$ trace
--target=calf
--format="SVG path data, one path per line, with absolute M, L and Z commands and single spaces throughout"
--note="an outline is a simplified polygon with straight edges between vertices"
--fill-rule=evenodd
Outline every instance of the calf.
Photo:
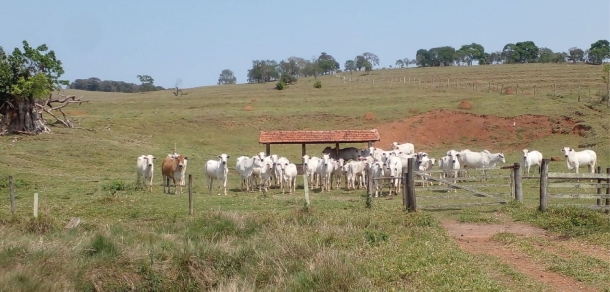
M 530 171 L 530 167 L 534 165 L 538 165 L 539 171 L 540 169 L 543 157 L 542 153 L 536 150 L 530 151 L 528 149 L 524 149 L 522 150 L 523 156 L 523 164 L 526 169 L 527 167 L 527 172 L 529 175 Z
M 439 168 L 444 171 L 440 176 L 441 179 L 449 177 L 453 177 L 453 183 L 455 184 L 458 176 L 458 172 L 460 168 L 460 163 L 457 156 L 458 151 L 452 150 L 448 150 L 445 157 L 444 155 L 439 161 Z M 457 192 L 457 189 L 453 188 L 453 191 Z
M 137 158 L 137 180 L 136 184 L 140 184 L 140 177 L 142 177 L 142 181 L 147 191 L 152 192 L 152 187 L 153 175 L 154 169 L 153 162 L 156 158 L 151 155 L 143 155 Z
M 226 189 L 227 182 L 228 170 L 227 161 L 230 156 L 226 154 L 222 154 L 217 157 L 219 157 L 219 161 L 211 160 L 207 160 L 205 167 L 205 174 L 207 178 L 208 182 L 208 191 L 211 192 L 212 190 L 213 182 L 214 178 L 218 180 L 218 195 L 220 195 L 220 188 L 222 183 L 224 190 L 224 195 L 227 195 Z
M 316 171 L 318 167 L 320 160 L 320 158 L 316 157 L 309 157 L 308 155 L 304 155 L 302 158 L 303 164 L 303 173 L 307 175 L 310 187 L 313 188 L 318 186 L 319 180 L 317 176 L 316 175 Z
M 175 178 L 178 179 L 181 186 L 186 186 L 185 177 L 187 165 L 187 159 L 185 156 L 184 161 L 184 162 L 181 173 L 178 175 L 180 176 Z M 178 155 L 175 151 L 172 153 L 167 155 L 167 157 L 171 158 L 175 158 L 181 155 L 179 153 Z
M 176 179 L 181 177 L 182 171 L 183 166 L 186 159 L 187 158 L 182 155 L 173 158 L 167 157 L 163 160 L 162 165 L 162 171 L 164 190 L 165 194 L 167 187 L 167 193 L 171 193 L 171 188 L 169 183 L 169 179 L 171 178 L 175 189 L 173 194 L 177 194 L 177 190 Z M 180 191 L 182 194 L 182 186 L 180 186 Z
M 322 183 L 321 184 L 321 189 L 322 193 L 326 188 L 326 191 L 330 191 L 331 187 L 331 176 L 334 169 L 334 165 L 333 165 L 329 154 L 323 154 L 323 157 L 322 157 L 318 166 L 317 170 L 320 174 Z
M 402 175 L 402 171 L 403 167 L 402 162 L 400 158 L 393 155 L 389 157 L 385 166 L 391 179 L 390 191 L 389 195 L 391 195 L 393 190 L 395 195 L 397 195 L 400 189 L 400 183 Z
M 284 193 L 284 185 L 288 184 L 289 193 L 293 193 L 296 189 L 296 179 L 298 175 L 297 172 L 297 168 L 295 164 L 286 162 L 282 164 L 281 163 L 282 171 L 282 177 L 284 181 L 281 186 L 282 192 L 283 195 Z

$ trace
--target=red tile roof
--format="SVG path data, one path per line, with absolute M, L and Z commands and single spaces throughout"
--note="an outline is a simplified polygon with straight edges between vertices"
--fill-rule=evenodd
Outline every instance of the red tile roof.
M 341 130 L 319 131 L 260 131 L 259 143 L 264 144 L 305 144 L 328 143 L 348 143 L 369 142 L 380 141 L 380 136 L 376 129 L 370 130 Z

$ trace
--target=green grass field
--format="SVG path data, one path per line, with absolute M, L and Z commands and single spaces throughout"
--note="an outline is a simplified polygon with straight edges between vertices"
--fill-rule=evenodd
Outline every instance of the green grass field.
M 345 82 L 341 77 L 321 76 L 322 89 L 313 89 L 313 78 L 304 78 L 284 91 L 274 90 L 274 83 L 186 88 L 178 98 L 170 91 L 129 94 L 69 91 L 64 94 L 84 95 L 90 103 L 66 108 L 79 129 L 68 129 L 52 125 L 52 134 L 0 137 L 0 194 L 5 198 L 0 205 L 0 291 L 420 291 L 474 290 L 478 291 L 553 290 L 495 258 L 464 252 L 439 224 L 448 219 L 485 224 L 494 221 L 488 214 L 497 213 L 609 250 L 610 226 L 607 215 L 582 209 L 555 208 L 544 214 L 537 213 L 537 181 L 524 182 L 525 203 L 459 210 L 403 212 L 400 198 L 375 198 L 371 209 L 365 209 L 365 192 L 337 190 L 330 193 L 311 193 L 312 207 L 305 211 L 301 177 L 295 194 L 283 195 L 275 188 L 267 194 L 239 192 L 239 179 L 233 169 L 237 157 L 265 150 L 258 142 L 259 130 L 301 130 L 368 129 L 440 108 L 456 110 L 461 99 L 473 103 L 472 114 L 512 117 L 524 114 L 544 115 L 556 120 L 568 117 L 591 128 L 586 135 L 554 134 L 538 140 L 521 137 L 530 147 L 558 157 L 562 146 L 587 144 L 598 153 L 598 165 L 610 168 L 610 110 L 598 102 L 602 69 L 597 65 L 518 65 L 378 70 L 369 75 L 340 73 L 347 78 L 378 79 L 374 82 Z M 195 215 L 188 216 L 188 193 L 174 195 L 162 194 L 160 160 L 172 151 L 175 144 L 178 152 L 188 157 L 187 173 L 193 176 Z M 576 256 L 565 263 L 546 253 L 552 271 L 599 289 L 609 287 L 610 264 Z M 207 191 L 203 170 L 204 163 L 222 153 L 230 154 L 229 194 L 223 197 Z M 135 159 L 142 154 L 156 155 L 153 193 L 147 193 L 135 184 Z M 483 149 L 490 146 L 467 141 L 456 145 L 439 144 L 426 150 L 436 158 L 449 148 Z M 273 145 L 271 150 L 299 164 L 300 145 Z M 490 84 L 518 84 L 525 93 L 514 96 L 486 91 Z M 506 236 L 497 239 L 511 248 L 532 252 L 532 241 Z M 17 191 L 17 213 L 11 216 L 7 176 L 15 176 Z M 432 79 L 477 82 L 477 89 L 430 84 Z M 40 219 L 32 219 L 33 193 L 40 193 Z M 63 232 L 64 225 L 74 216 L 83 220 L 76 229 Z M 591 88 L 593 101 L 583 95 L 579 104 L 576 87 Z M 506 152 L 507 163 L 519 162 L 520 151 Z M 551 163 L 551 171 L 567 171 L 565 162 Z M 308 154 L 320 153 L 326 145 L 308 145 Z M 574 262 L 584 270 L 575 276 L 573 270 L 561 268 Z M 410 78 L 428 80 L 428 84 L 409 83 Z M 559 96 L 550 96 L 548 91 L 555 83 Z M 527 94 L 534 84 L 545 91 Z M 366 112 L 374 113 L 375 120 L 364 119 Z M 405 76 L 408 83 L 397 82 Z

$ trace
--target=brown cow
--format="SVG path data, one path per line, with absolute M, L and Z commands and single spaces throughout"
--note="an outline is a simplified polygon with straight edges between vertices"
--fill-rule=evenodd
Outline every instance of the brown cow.
M 167 193 L 170 193 L 171 187 L 169 184 L 170 177 L 173 181 L 174 189 L 174 194 L 178 193 L 177 192 L 176 179 L 180 180 L 180 178 L 186 157 L 182 155 L 179 155 L 175 157 L 167 157 L 163 160 L 162 165 L 162 171 L 164 190 L 164 194 L 167 186 Z M 181 191 L 182 193 L 182 187 L 180 184 Z

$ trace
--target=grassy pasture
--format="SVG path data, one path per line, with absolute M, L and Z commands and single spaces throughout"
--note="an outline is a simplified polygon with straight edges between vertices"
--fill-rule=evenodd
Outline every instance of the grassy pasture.
M 599 165 L 610 166 L 608 109 L 596 103 L 577 102 L 574 95 L 504 95 L 479 90 L 447 88 L 389 82 L 368 83 L 346 82 L 333 76 L 322 76 L 322 89 L 313 89 L 313 78 L 306 78 L 280 92 L 270 84 L 201 87 L 183 90 L 183 95 L 175 97 L 171 91 L 131 94 L 65 91 L 69 94 L 85 95 L 92 103 L 69 107 L 67 112 L 77 119 L 79 130 L 54 127 L 52 135 L 0 137 L 0 193 L 7 199 L 6 177 L 13 174 L 17 181 L 17 214 L 11 217 L 8 199 L 0 204 L 0 290 L 21 291 L 118 291 L 137 290 L 160 291 L 255 291 L 367 291 L 542 290 L 546 287 L 491 257 L 470 254 L 461 250 L 439 225 L 440 220 L 451 218 L 463 221 L 494 222 L 488 214 L 497 212 L 608 248 L 610 225 L 605 215 L 576 210 L 557 210 L 544 215 L 536 214 L 537 192 L 535 181 L 524 182 L 525 204 L 461 210 L 404 214 L 400 198 L 376 198 L 372 209 L 364 209 L 364 191 L 312 193 L 312 210 L 303 210 L 302 178 L 295 194 L 283 195 L 273 188 L 269 194 L 239 192 L 237 176 L 231 167 L 228 197 L 207 192 L 202 165 L 222 152 L 229 154 L 232 168 L 237 157 L 265 150 L 257 143 L 259 130 L 367 129 L 439 108 L 456 109 L 460 100 L 466 99 L 474 105 L 471 113 L 509 117 L 525 114 L 545 115 L 557 119 L 569 117 L 592 128 L 585 137 L 557 133 L 536 141 L 523 137 L 530 147 L 559 157 L 562 145 L 596 144 Z M 570 86 L 600 86 L 601 68 L 592 65 L 532 65 L 378 70 L 367 76 L 346 73 L 342 76 L 387 79 L 402 77 L 456 79 L 517 83 L 548 88 L 554 83 Z M 169 195 L 161 193 L 160 160 L 175 147 L 189 159 L 187 172 L 194 176 L 195 215 L 188 216 L 187 194 Z M 153 193 L 146 193 L 135 185 L 135 157 L 145 153 L 157 156 Z M 272 151 L 298 163 L 301 149 L 298 145 L 272 146 Z M 41 219 L 30 219 L 33 192 L 40 193 Z M 68 233 L 60 230 L 74 215 L 82 218 L 82 225 Z M 532 243 L 517 238 L 498 238 L 528 252 Z M 596 287 L 609 286 L 606 277 L 578 277 Z M 449 147 L 479 149 L 490 146 L 464 141 Z M 447 150 L 447 144 L 425 149 L 435 157 Z M 508 164 L 519 161 L 519 151 L 506 152 Z M 565 162 L 551 163 L 551 171 L 566 171 Z M 308 153 L 319 153 L 326 145 L 308 145 Z M 597 273 L 609 268 L 595 262 Z M 363 118 L 368 111 L 376 116 L 373 120 Z M 576 258 L 577 262 L 586 266 L 588 261 Z M 583 218 L 577 225 L 571 218 Z M 575 272 L 565 269 L 568 277 Z

